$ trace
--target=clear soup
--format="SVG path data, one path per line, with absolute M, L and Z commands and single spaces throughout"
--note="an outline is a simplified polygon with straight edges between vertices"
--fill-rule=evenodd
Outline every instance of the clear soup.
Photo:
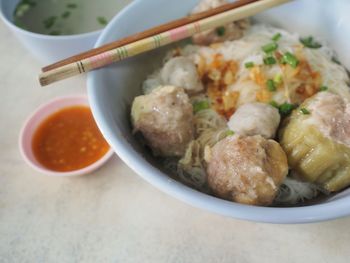
M 21 0 L 16 7 L 13 15 L 14 23 L 18 26 L 26 30 L 37 33 L 48 35 L 69 35 L 85 33 L 95 31 L 103 28 L 115 14 L 132 1 L 133 0 L 104 0 L 100 1 L 96 0 Z

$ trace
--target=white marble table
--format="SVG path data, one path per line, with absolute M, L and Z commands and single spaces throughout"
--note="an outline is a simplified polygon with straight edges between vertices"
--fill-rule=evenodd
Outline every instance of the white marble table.
M 245 222 L 219 216 L 192 207 L 166 195 L 145 182 L 133 172 L 116 156 L 100 170 L 91 175 L 74 178 L 52 178 L 41 175 L 29 168 L 21 159 L 17 144 L 20 127 L 27 116 L 40 104 L 59 95 L 83 93 L 85 80 L 81 78 L 66 81 L 47 88 L 39 88 L 36 75 L 41 65 L 24 50 L 4 25 L 0 23 L 0 182 L 0 262 L 237 262 L 241 263 L 260 262 L 318 262 L 350 262 L 350 217 L 328 222 L 305 225 L 273 225 Z

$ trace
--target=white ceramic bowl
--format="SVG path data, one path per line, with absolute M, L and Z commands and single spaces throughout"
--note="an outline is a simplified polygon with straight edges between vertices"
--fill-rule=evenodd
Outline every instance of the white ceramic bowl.
M 102 30 L 95 31 L 81 34 L 71 35 L 54 36 L 35 33 L 24 30 L 16 26 L 13 22 L 13 14 L 17 5 L 20 0 L 0 0 L 0 17 L 3 21 L 12 31 L 20 41 L 33 55 L 43 63 L 48 64 L 53 63 L 57 61 L 93 48 L 96 41 Z
M 140 83 L 156 68 L 160 67 L 163 50 L 158 50 L 122 62 L 118 64 L 90 73 L 88 77 L 88 92 L 90 104 L 98 125 L 106 139 L 120 157 L 143 178 L 165 192 L 190 204 L 219 214 L 236 218 L 261 222 L 280 223 L 303 223 L 320 221 L 342 217 L 350 214 L 350 191 L 344 192 L 337 196 L 318 204 L 302 207 L 284 208 L 262 207 L 251 206 L 234 203 L 210 196 L 194 190 L 171 178 L 161 171 L 160 166 L 155 158 L 142 148 L 132 135 L 129 120 L 130 108 L 133 98 L 141 93 Z M 303 35 L 316 35 L 326 38 L 329 42 L 338 52 L 343 63 L 350 69 L 350 22 L 348 14 L 350 4 L 348 0 L 327 1 L 323 0 L 297 0 L 283 6 L 272 9 L 255 17 L 259 21 L 268 22 L 291 31 L 295 31 Z M 180 0 L 174 1 L 152 0 L 136 0 L 114 18 L 103 32 L 95 46 L 100 45 L 185 15 L 192 9 L 198 0 Z
M 25 47 L 38 59 L 43 63 L 48 64 L 53 63 L 59 60 L 90 49 L 93 47 L 101 31 L 102 30 L 81 34 L 62 36 L 54 36 L 35 33 L 24 30 L 13 24 L 13 15 L 16 5 L 21 0 L 0 0 L 0 17 Z

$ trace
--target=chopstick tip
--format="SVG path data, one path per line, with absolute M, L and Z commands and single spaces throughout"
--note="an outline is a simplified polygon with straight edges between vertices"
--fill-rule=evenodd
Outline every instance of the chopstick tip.
M 42 87 L 44 87 L 50 84 L 50 82 L 48 78 L 43 75 L 45 74 L 40 74 L 38 79 L 41 86 Z

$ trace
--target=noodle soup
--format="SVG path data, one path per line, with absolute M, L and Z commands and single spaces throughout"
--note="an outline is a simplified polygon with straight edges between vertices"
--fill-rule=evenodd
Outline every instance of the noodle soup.
M 345 68 L 337 61 L 335 52 L 323 40 L 313 36 L 305 36 L 267 25 L 251 23 L 247 20 L 240 20 L 221 27 L 196 34 L 192 38 L 192 44 L 185 44 L 169 51 L 163 60 L 163 64 L 145 79 L 142 85 L 142 95 L 134 98 L 130 114 L 134 134 L 138 134 L 155 157 L 162 160 L 164 170 L 182 182 L 202 192 L 242 204 L 265 206 L 294 206 L 305 205 L 319 198 L 344 190 L 350 186 L 350 107 L 349 76 Z M 194 11 L 201 11 L 226 2 L 219 1 L 202 0 Z

